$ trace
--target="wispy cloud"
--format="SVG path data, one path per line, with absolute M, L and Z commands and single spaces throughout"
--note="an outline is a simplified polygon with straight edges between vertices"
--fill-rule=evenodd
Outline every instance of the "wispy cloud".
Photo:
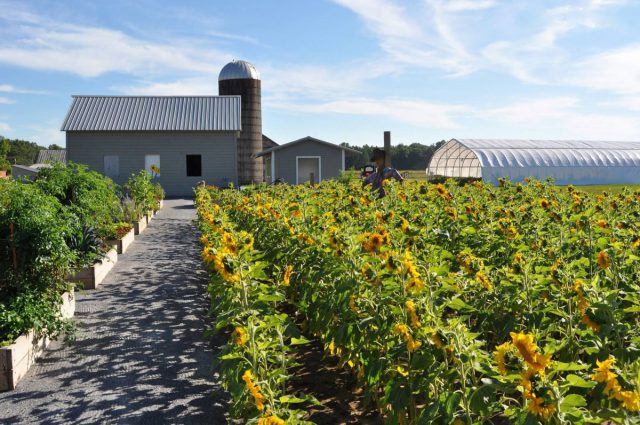
M 12 99 L 2 96 L 0 96 L 0 104 L 9 104 L 14 103 Z
M 47 91 L 39 90 L 35 90 L 19 88 L 9 84 L 0 84 L 0 92 L 8 93 L 25 94 L 35 94 L 39 95 L 48 94 L 48 92 Z
M 514 132 L 531 137 L 556 139 L 561 138 L 567 139 L 608 140 L 637 140 L 640 133 L 640 123 L 634 115 L 628 114 L 618 114 L 596 113 L 587 111 L 579 98 L 571 96 L 521 100 L 504 106 L 484 110 L 477 113 L 479 118 L 492 122 L 500 120 L 506 129 L 511 128 Z
M 0 122 L 0 131 L 7 132 L 13 131 L 12 130 L 12 129 L 9 125 L 9 124 L 2 122 Z
M 482 56 L 492 65 L 502 66 L 509 73 L 516 78 L 526 83 L 541 84 L 554 77 L 549 77 L 549 69 L 557 70 L 564 68 L 567 54 L 559 45 L 560 40 L 571 33 L 578 30 L 594 30 L 607 26 L 606 20 L 603 15 L 607 8 L 624 4 L 625 0 L 580 0 L 572 4 L 568 4 L 543 11 L 543 26 L 529 35 L 515 40 L 500 40 L 492 42 L 483 49 Z
M 56 22 L 23 10 L 17 10 L 0 16 L 0 21 L 5 24 L 4 32 L 12 32 L 12 37 L 3 37 L 0 41 L 0 62 L 32 69 L 58 71 L 71 73 L 86 77 L 95 77 L 108 72 L 117 72 L 135 75 L 155 75 L 175 71 L 200 73 L 216 71 L 234 55 L 211 46 L 202 46 L 198 40 L 180 39 L 151 40 L 134 37 L 117 30 L 102 27 L 71 24 Z
M 482 10 L 492 8 L 498 5 L 498 1 L 494 0 L 448 0 L 441 3 L 444 9 L 445 10 L 451 12 L 457 12 L 478 10 Z
M 428 0 L 427 5 L 430 10 L 429 14 L 424 10 L 417 11 L 413 10 L 409 12 L 392 0 L 333 0 L 338 4 L 348 8 L 358 15 L 377 38 L 382 49 L 392 58 L 403 64 L 431 68 L 439 68 L 456 75 L 470 73 L 474 67 L 469 63 L 471 59 L 462 44 L 456 37 L 446 20 L 447 9 L 444 2 Z M 421 20 L 424 15 L 428 17 L 427 21 Z
M 288 103 L 280 105 L 274 104 L 274 106 L 299 112 L 330 114 L 342 114 L 368 116 L 389 118 L 398 122 L 407 123 L 415 126 L 445 129 L 453 129 L 459 127 L 454 115 L 469 110 L 464 105 L 453 105 L 436 103 L 415 99 L 391 99 L 353 98 L 313 104 L 292 104 Z
M 575 85 L 595 90 L 605 90 L 624 95 L 629 93 L 640 94 L 640 44 L 634 44 L 617 49 L 591 55 L 583 59 L 568 69 L 567 77 L 564 82 L 568 84 Z

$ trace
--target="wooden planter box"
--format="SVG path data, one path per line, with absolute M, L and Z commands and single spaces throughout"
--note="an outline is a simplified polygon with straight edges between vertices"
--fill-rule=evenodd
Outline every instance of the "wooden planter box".
M 138 222 L 134 223 L 134 234 L 137 235 L 141 234 L 146 228 L 148 223 L 147 217 L 143 216 Z
M 30 367 L 34 364 L 36 359 L 40 357 L 50 342 L 50 339 L 45 337 L 36 338 L 35 332 L 31 331 L 29 333 L 21 335 L 14 343 L 6 347 L 0 348 L 0 391 L 14 390 L 21 379 L 25 376 Z M 62 303 L 60 307 L 60 313 L 63 318 L 72 318 L 75 312 L 75 296 L 73 292 L 65 292 L 62 296 Z
M 84 283 L 84 289 L 96 289 L 98 285 L 102 282 L 118 260 L 117 251 L 115 248 L 108 251 L 103 259 L 99 262 L 90 267 L 81 270 L 70 279 L 73 281 L 78 281 Z
M 157 209 L 154 210 L 154 215 L 157 214 L 158 211 L 163 208 L 163 200 L 160 200 L 158 203 Z
M 153 212 L 147 212 L 146 215 L 147 224 L 149 224 L 154 215 Z
M 135 229 L 132 228 L 127 234 L 120 239 L 107 240 L 106 243 L 112 245 L 116 248 L 118 254 L 124 254 L 128 248 L 134 241 Z

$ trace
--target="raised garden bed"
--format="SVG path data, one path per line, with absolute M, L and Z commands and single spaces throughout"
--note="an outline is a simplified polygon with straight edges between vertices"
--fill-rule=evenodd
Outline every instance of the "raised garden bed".
M 146 228 L 148 224 L 148 218 L 144 215 L 139 221 L 134 223 L 134 234 L 137 235 L 141 234 Z
M 126 252 L 128 248 L 134 241 L 135 229 L 133 228 L 120 239 L 111 239 L 106 241 L 107 244 L 112 245 L 116 248 L 118 254 L 122 254 Z
M 31 331 L 26 334 L 21 335 L 14 343 L 6 347 L 0 348 L 0 391 L 14 390 L 21 379 L 25 376 L 28 370 L 43 353 L 51 341 L 48 337 L 36 337 L 35 331 Z M 63 318 L 72 318 L 75 312 L 75 296 L 73 292 L 65 292 L 62 296 L 62 303 L 60 306 L 60 313 Z
M 90 267 L 81 270 L 70 279 L 73 281 L 78 281 L 83 283 L 85 289 L 96 289 L 98 285 L 102 282 L 118 260 L 117 251 L 114 247 L 106 253 L 104 258 L 99 262 Z

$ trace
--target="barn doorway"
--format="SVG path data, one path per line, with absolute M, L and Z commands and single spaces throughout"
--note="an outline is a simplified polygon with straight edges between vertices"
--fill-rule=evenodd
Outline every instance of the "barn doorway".
M 317 156 L 298 156 L 296 159 L 296 183 L 299 184 L 305 183 L 310 181 L 315 184 L 321 181 L 321 157 Z

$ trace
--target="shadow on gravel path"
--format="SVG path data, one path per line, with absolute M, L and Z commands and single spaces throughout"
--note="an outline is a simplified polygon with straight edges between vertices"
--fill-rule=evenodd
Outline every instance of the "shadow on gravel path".
M 197 232 L 193 223 L 195 211 L 191 200 L 167 200 L 164 207 L 118 262 L 98 290 L 81 293 L 77 298 L 76 320 L 78 328 L 75 342 L 68 344 L 54 342 L 14 392 L 0 393 L 0 424 L 68 424 L 72 423 L 93 424 L 113 423 L 130 424 L 224 424 L 228 401 L 210 369 L 214 355 L 223 340 L 206 341 L 204 334 L 209 303 L 206 289 L 207 277 L 201 265 Z

